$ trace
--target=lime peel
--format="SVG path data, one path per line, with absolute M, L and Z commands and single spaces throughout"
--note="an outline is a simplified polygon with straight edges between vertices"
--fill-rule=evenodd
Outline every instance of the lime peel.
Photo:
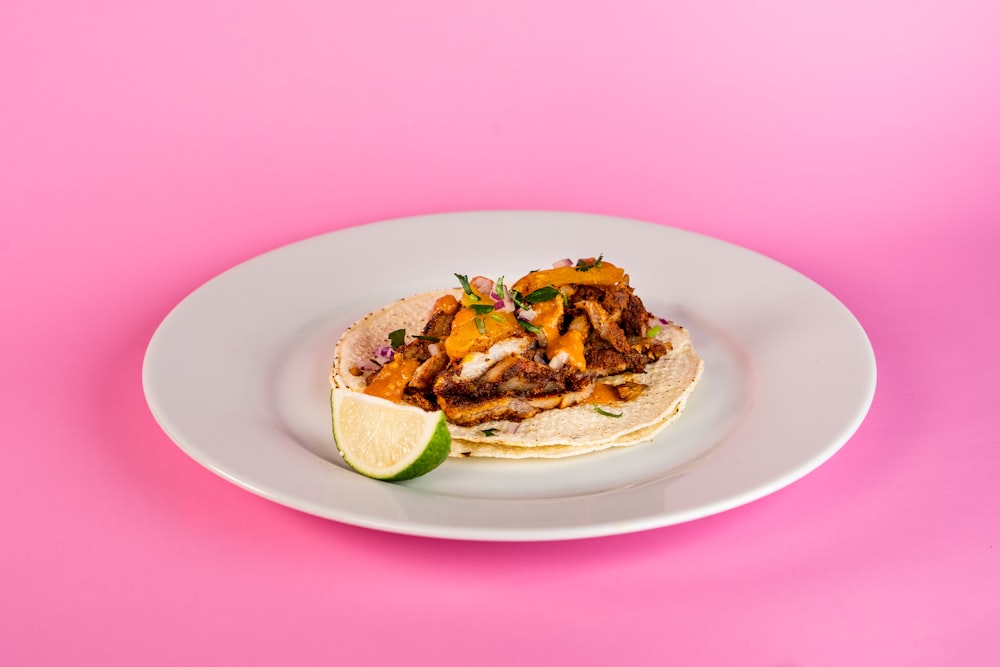
M 424 475 L 440 465 L 449 456 L 451 439 L 443 411 L 428 412 L 414 406 L 395 403 L 386 399 L 343 388 L 334 388 L 331 392 L 331 408 L 334 438 L 342 458 L 354 470 L 368 477 L 388 481 L 400 481 Z

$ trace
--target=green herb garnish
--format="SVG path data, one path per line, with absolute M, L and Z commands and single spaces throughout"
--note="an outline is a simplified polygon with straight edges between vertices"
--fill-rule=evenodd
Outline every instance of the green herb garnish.
M 485 315 L 490 313 L 494 311 L 495 309 L 494 305 L 490 304 L 472 304 L 468 307 L 477 315 Z
M 503 285 L 504 277 L 500 276 L 497 280 L 495 284 L 495 292 L 498 300 L 504 300 L 504 283 Z
M 604 416 L 615 418 L 619 418 L 623 416 L 623 413 L 616 414 L 603 410 L 599 405 L 595 403 L 594 408 L 596 412 Z
M 488 437 L 492 437 L 496 435 L 499 431 L 499 429 L 495 428 L 489 428 L 481 430 L 483 431 L 481 432 Z
M 515 306 L 520 309 L 531 310 L 531 305 L 525 302 L 521 294 L 516 290 L 511 289 L 510 291 L 511 298 Z
M 478 301 L 482 298 L 474 292 L 470 284 L 467 275 L 455 274 L 458 279 L 464 291 L 473 301 Z
M 414 338 L 430 342 L 438 342 L 442 339 L 435 337 L 431 336 L 419 335 L 415 335 Z
M 542 333 L 542 330 L 538 327 L 522 319 L 517 319 L 518 323 L 526 330 L 532 333 L 537 334 Z
M 535 290 L 523 297 L 525 301 L 533 304 L 548 301 L 560 295 L 562 292 L 551 286 L 547 286 Z
M 499 314 L 495 312 L 489 314 L 489 317 L 495 321 L 502 323 L 505 321 L 503 317 Z
M 388 334 L 388 338 L 393 349 L 397 349 L 404 344 L 405 334 L 406 334 L 405 329 L 398 329 L 393 331 Z
M 474 318 L 475 325 L 480 335 L 486 335 L 486 328 L 485 323 L 482 318 L 478 317 Z
M 663 328 L 659 325 L 654 326 L 649 328 L 647 332 L 647 338 L 655 338 Z
M 603 254 L 600 254 L 597 259 L 590 262 L 585 261 L 582 259 L 577 262 L 575 266 L 576 270 L 583 272 L 589 271 L 592 268 L 600 268 L 603 264 Z

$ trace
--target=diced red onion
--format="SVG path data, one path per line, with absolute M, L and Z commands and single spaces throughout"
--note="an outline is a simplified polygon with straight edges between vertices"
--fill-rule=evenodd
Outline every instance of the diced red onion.
M 470 283 L 471 287 L 477 292 L 481 294 L 489 294 L 493 291 L 494 283 L 491 279 L 481 276 L 475 276 Z
M 561 268 L 566 267 L 574 265 L 573 264 L 572 260 L 568 258 L 565 258 L 552 263 L 552 268 Z
M 495 291 L 490 292 L 490 297 L 494 303 L 494 310 L 498 311 L 513 312 L 514 306 L 512 298 L 507 290 L 505 290 L 505 296 L 502 297 Z
M 428 353 L 432 356 L 438 355 L 440 351 L 440 347 L 438 343 L 428 343 Z
M 516 433 L 520 425 L 520 422 L 507 422 L 504 429 L 506 433 L 511 434 Z
M 520 309 L 517 313 L 518 318 L 530 323 L 537 316 L 537 312 L 533 310 Z

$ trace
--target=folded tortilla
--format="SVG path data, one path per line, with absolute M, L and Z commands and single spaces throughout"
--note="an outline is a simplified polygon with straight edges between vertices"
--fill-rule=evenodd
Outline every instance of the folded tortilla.
M 604 383 L 636 382 L 647 386 L 640 396 L 632 400 L 601 406 L 602 410 L 622 416 L 610 417 L 597 411 L 592 403 L 544 411 L 521 422 L 495 421 L 469 426 L 448 425 L 452 438 L 451 455 L 457 457 L 526 458 L 559 458 L 650 441 L 665 427 L 680 416 L 690 395 L 701 376 L 705 364 L 696 352 L 686 328 L 669 323 L 662 326 L 656 337 L 668 344 L 668 353 L 647 365 L 644 373 L 629 373 L 601 378 Z M 364 391 L 366 378 L 349 372 L 355 367 L 364 367 L 387 342 L 388 333 L 396 330 L 421 331 L 435 301 L 446 294 L 461 297 L 461 289 L 433 291 L 404 298 L 369 314 L 347 329 L 337 343 L 330 378 L 332 386 Z

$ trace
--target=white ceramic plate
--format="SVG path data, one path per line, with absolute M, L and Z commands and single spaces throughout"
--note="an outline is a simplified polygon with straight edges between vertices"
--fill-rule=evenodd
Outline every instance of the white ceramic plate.
M 688 521 L 740 506 L 784 487 L 821 465 L 850 438 L 868 411 L 875 389 L 875 360 L 869 340 L 851 313 L 828 292 L 798 273 L 756 253 L 694 233 L 626 219 L 555 212 L 476 212 L 425 216 L 354 227 L 289 245 L 241 264 L 196 289 L 166 317 L 151 340 L 144 360 L 143 381 L 149 407 L 166 433 L 196 461 L 242 487 L 281 504 L 333 520 L 392 532 L 477 540 L 555 540 L 631 532 Z M 373 481 L 350 471 L 337 455 L 330 429 L 328 373 L 336 340 L 346 327 L 368 312 L 405 295 L 457 284 L 453 273 L 513 278 L 561 259 L 601 255 L 629 272 L 632 284 L 649 310 L 687 326 L 707 368 L 682 417 L 649 444 L 561 460 L 535 461 L 452 459 L 423 478 L 396 484 Z

